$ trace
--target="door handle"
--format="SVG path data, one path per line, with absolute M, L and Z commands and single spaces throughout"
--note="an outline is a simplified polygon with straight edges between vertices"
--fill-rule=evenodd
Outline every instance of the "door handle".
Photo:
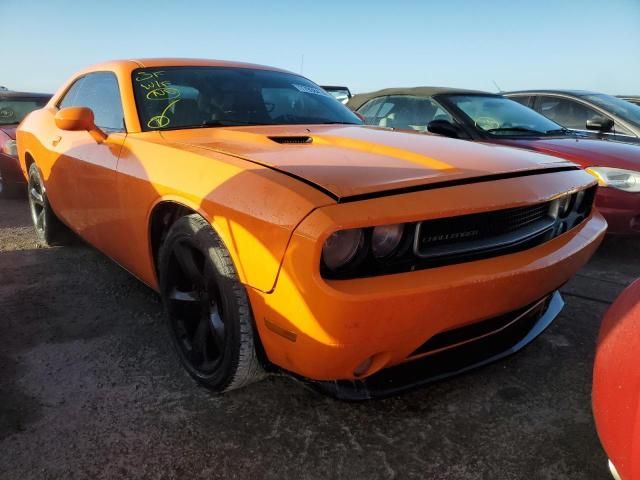
M 58 144 L 62 139 L 62 137 L 60 136 L 55 136 L 52 140 L 52 142 L 51 142 L 54 147 L 58 145 Z

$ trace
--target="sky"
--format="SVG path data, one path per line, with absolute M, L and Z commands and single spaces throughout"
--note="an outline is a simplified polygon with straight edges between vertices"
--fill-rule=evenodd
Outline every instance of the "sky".
M 2 20 L 0 84 L 14 90 L 53 92 L 76 71 L 91 64 L 114 59 L 156 57 L 211 58 L 265 64 L 301 73 L 319 84 L 348 85 L 354 94 L 389 87 L 432 85 L 497 91 L 533 88 L 581 88 L 613 94 L 640 94 L 640 0 L 436 0 L 338 1 L 332 0 L 206 1 L 130 0 L 124 1 L 0 0 L 0 16 Z

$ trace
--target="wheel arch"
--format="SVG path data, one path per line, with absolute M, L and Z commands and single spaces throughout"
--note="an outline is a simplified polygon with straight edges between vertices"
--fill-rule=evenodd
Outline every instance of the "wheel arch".
M 23 172 L 24 173 L 26 178 L 28 178 L 28 174 L 30 167 L 33 163 L 36 163 L 34 158 L 32 154 L 28 151 L 26 151 L 24 155 L 24 159 Z
M 205 214 L 196 207 L 181 199 L 169 198 L 162 198 L 155 203 L 150 210 L 147 223 L 148 227 L 148 246 L 156 279 L 159 283 L 158 265 L 157 265 L 160 248 L 168 232 L 173 224 L 181 217 L 192 214 L 198 214 L 211 223 Z
M 153 266 L 155 278 L 159 286 L 159 277 L 157 266 L 159 252 L 165 237 L 173 224 L 180 218 L 187 215 L 195 214 L 200 216 L 207 221 L 221 240 L 227 250 L 229 251 L 241 283 L 246 284 L 242 269 L 238 263 L 239 259 L 236 251 L 233 250 L 233 242 L 230 242 L 222 229 L 217 226 L 212 213 L 206 211 L 200 206 L 194 204 L 183 198 L 171 196 L 159 198 L 150 209 L 147 223 L 148 247 Z
M 148 246 L 150 253 L 153 267 L 153 271 L 158 287 L 160 287 L 158 267 L 159 252 L 163 242 L 172 225 L 179 219 L 187 215 L 195 214 L 201 216 L 213 229 L 229 252 L 237 274 L 241 283 L 246 286 L 246 282 L 242 274 L 242 269 L 238 267 L 236 253 L 232 249 L 222 233 L 212 220 L 213 216 L 187 201 L 183 199 L 171 197 L 165 197 L 157 200 L 150 210 L 148 220 Z M 255 334 L 254 341 L 259 360 L 263 368 L 270 369 L 270 363 L 264 349 L 259 331 L 257 327 L 250 299 L 248 299 L 253 321 L 253 326 Z

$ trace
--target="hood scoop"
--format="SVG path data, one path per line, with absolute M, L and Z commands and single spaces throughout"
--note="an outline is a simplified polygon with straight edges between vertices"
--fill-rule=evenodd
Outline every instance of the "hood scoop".
M 309 136 L 269 136 L 268 138 L 273 141 L 280 144 L 309 144 L 313 142 L 313 138 Z

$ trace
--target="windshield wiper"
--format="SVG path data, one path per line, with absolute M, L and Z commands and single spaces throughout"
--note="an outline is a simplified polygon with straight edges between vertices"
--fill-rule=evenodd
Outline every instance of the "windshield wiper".
M 506 131 L 513 131 L 517 132 L 530 133 L 538 135 L 543 135 L 549 132 L 543 132 L 536 130 L 523 127 L 499 127 L 501 128 L 496 128 L 485 130 L 490 133 Z
M 550 135 L 554 135 L 558 134 L 565 135 L 575 135 L 575 132 L 563 127 L 563 128 L 549 130 L 545 132 L 545 134 Z
M 340 121 L 326 121 L 324 122 L 320 122 L 320 124 L 327 124 L 325 125 L 334 124 L 355 125 L 360 125 L 362 124 L 352 122 Z

